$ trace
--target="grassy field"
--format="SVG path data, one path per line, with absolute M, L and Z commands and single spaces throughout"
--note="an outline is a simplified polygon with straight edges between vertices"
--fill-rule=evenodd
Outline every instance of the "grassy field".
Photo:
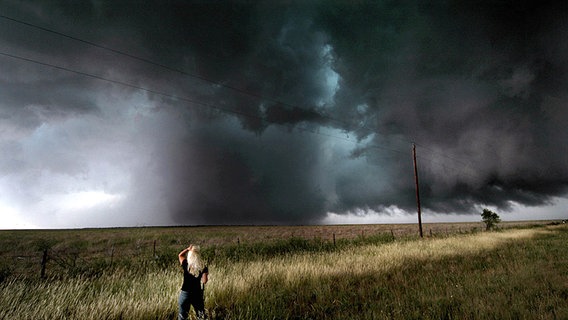
M 176 255 L 189 242 L 200 243 L 209 262 L 210 281 L 206 289 L 206 306 L 212 319 L 568 319 L 568 247 L 568 228 L 564 225 L 529 226 L 525 226 L 493 232 L 480 232 L 481 225 L 448 224 L 432 225 L 425 228 L 426 239 L 418 240 L 413 225 L 360 226 L 147 228 L 125 229 L 37 231 L 0 231 L 1 264 L 0 269 L 0 319 L 175 319 L 177 295 L 182 282 Z M 44 279 L 39 278 L 43 248 L 49 256 Z

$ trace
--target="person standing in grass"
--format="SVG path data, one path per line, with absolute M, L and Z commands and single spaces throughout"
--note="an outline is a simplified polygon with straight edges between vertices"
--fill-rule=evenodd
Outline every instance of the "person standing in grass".
M 198 246 L 191 245 L 179 253 L 178 258 L 183 270 L 183 282 L 178 301 L 179 310 L 178 317 L 179 320 L 189 319 L 189 314 L 190 308 L 192 305 L 198 319 L 206 319 L 206 315 L 204 305 L 204 286 L 208 280 L 208 268 L 201 258 Z

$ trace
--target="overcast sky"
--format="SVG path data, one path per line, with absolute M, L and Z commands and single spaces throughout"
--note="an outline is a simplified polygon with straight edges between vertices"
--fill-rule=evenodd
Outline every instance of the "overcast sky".
M 478 221 L 483 208 L 492 208 L 508 220 L 568 218 L 568 6 L 565 1 L 236 1 L 28 1 L 6 0 L 0 2 L 0 228 L 53 228 L 115 226 L 222 224 L 279 224 L 414 222 L 416 203 L 411 143 L 416 143 L 422 207 L 428 221 Z

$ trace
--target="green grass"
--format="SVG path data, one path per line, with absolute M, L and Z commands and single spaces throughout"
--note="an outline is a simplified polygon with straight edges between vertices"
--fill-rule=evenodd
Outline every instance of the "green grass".
M 320 239 L 294 238 L 236 244 L 231 242 L 203 247 L 210 264 L 210 281 L 206 290 L 206 306 L 213 319 L 568 319 L 568 226 L 555 226 L 453 235 L 421 240 L 410 238 L 392 240 L 391 234 L 360 236 L 331 243 Z M 180 247 L 177 236 L 165 235 L 158 241 L 169 243 L 161 246 L 156 259 L 148 247 L 135 248 L 141 236 L 151 243 L 156 235 L 131 234 L 126 230 L 107 232 L 86 234 L 65 231 L 18 233 L 18 240 L 0 232 L 0 243 L 4 254 L 8 251 L 6 243 L 24 252 L 39 256 L 37 236 L 54 249 L 74 244 L 73 249 L 90 255 L 76 260 L 77 269 L 72 272 L 49 262 L 47 279 L 38 279 L 38 258 L 26 265 L 30 272 L 18 270 L 22 265 L 4 258 L 0 267 L 0 319 L 175 319 L 177 296 L 181 281 L 176 254 Z M 107 246 L 113 242 L 117 251 L 111 264 Z
M 225 288 L 211 297 L 217 305 L 214 309 L 222 318 L 239 319 L 256 319 L 259 313 L 263 319 L 564 319 L 568 317 L 568 284 L 565 242 L 568 238 L 568 230 L 563 228 L 533 237 L 517 238 L 513 231 L 460 237 L 422 242 L 414 241 L 401 244 L 391 244 L 376 248 L 363 247 L 338 254 L 310 255 L 276 261 L 271 261 L 271 265 L 249 265 L 250 271 L 261 276 L 247 278 L 251 285 L 223 283 Z M 283 271 L 273 265 L 283 265 Z M 272 269 L 264 274 L 263 268 Z M 371 267 L 365 263 L 375 263 Z M 286 270 L 287 263 L 291 271 Z M 318 266 L 312 268 L 310 263 Z

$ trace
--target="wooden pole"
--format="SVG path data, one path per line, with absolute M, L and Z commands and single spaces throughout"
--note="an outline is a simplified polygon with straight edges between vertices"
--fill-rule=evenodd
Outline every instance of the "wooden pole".
M 419 191 L 418 173 L 416 157 L 416 146 L 417 145 L 413 144 L 413 155 L 414 171 L 415 183 L 416 193 L 417 207 L 418 217 L 419 229 L 420 237 L 423 238 L 423 233 L 421 215 L 421 209 Z
M 46 269 L 46 265 L 48 257 L 48 249 L 44 249 L 41 264 L 41 272 L 40 276 L 42 279 L 45 278 Z

